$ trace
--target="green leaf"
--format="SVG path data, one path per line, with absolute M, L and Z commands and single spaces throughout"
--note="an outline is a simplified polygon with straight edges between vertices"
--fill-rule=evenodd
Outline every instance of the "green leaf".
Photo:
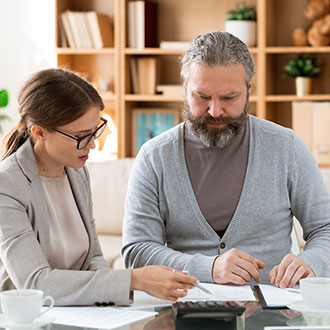
M 249 20 L 256 21 L 257 17 L 256 12 L 256 7 L 250 7 L 247 5 L 243 3 L 237 5 L 236 9 L 235 9 L 228 11 L 227 21 L 228 20 Z
M 8 90 L 4 89 L 2 90 L 0 90 L 0 107 L 6 107 L 8 105 L 9 99 L 9 94 Z
M 321 69 L 317 66 L 316 61 L 312 58 L 311 58 L 306 54 L 302 54 L 304 55 L 299 55 L 295 56 L 292 60 L 291 58 L 284 67 L 284 71 L 289 75 L 295 77 L 299 76 L 306 77 L 312 77 L 318 75 L 321 71 Z

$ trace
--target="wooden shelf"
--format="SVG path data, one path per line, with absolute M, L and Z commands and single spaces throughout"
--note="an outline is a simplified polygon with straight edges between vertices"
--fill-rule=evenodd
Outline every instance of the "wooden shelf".
M 183 96 L 177 96 L 157 95 L 159 94 L 153 95 L 146 95 L 130 94 L 126 94 L 125 96 L 125 100 L 131 102 L 140 102 L 144 101 L 149 102 L 183 102 L 184 100 Z M 255 102 L 257 101 L 257 97 L 255 95 L 251 95 L 250 98 L 250 102 Z
M 330 101 L 330 94 L 310 94 L 312 95 L 308 95 L 301 97 L 299 97 L 295 95 L 267 95 L 265 98 L 267 102 L 284 102 L 303 101 Z
M 99 55 L 105 54 L 103 55 L 111 54 L 111 55 L 115 54 L 116 51 L 115 48 L 111 48 L 93 49 L 85 49 L 79 48 L 81 49 L 75 48 L 64 48 L 58 47 L 56 50 L 57 54 L 59 55 L 63 54 L 64 55 L 82 55 L 87 54 L 85 55 L 92 54 L 101 54 Z
M 288 47 L 266 47 L 266 53 L 269 54 L 276 54 L 295 53 L 330 53 L 330 47 L 302 47 L 290 46 Z
M 183 96 L 174 96 L 154 95 L 145 95 L 131 94 L 127 94 L 125 95 L 125 99 L 126 101 L 135 102 L 143 101 L 152 102 L 183 102 L 184 100 Z
M 297 0 L 248 0 L 249 4 L 256 5 L 258 13 L 257 30 L 257 46 L 249 48 L 255 62 L 256 77 L 253 82 L 253 94 L 250 98 L 251 105 L 250 111 L 257 116 L 292 128 L 292 101 L 330 101 L 330 47 L 294 47 L 292 39 L 292 31 L 299 26 L 306 28 L 311 24 L 302 14 L 307 3 Z M 158 47 L 141 49 L 128 48 L 127 31 L 127 0 L 100 0 L 90 1 L 56 0 L 56 33 L 57 47 L 59 44 L 59 30 L 60 14 L 66 10 L 79 11 L 92 10 L 109 15 L 113 21 L 114 47 L 99 49 L 79 49 L 56 47 L 57 66 L 66 67 L 80 73 L 101 88 L 108 81 L 115 93 L 101 93 L 106 107 L 105 111 L 110 111 L 118 130 L 118 157 L 132 157 L 132 124 L 131 109 L 139 107 L 168 108 L 173 107 L 182 108 L 183 96 L 177 95 L 144 95 L 132 94 L 131 70 L 135 61 L 144 56 L 156 56 L 157 77 L 158 85 L 176 85 L 181 83 L 179 58 L 185 53 L 185 49 L 162 49 Z M 225 0 L 151 0 L 158 3 L 158 41 L 192 40 L 198 35 L 210 30 L 224 30 L 227 11 L 233 8 L 232 2 Z M 312 95 L 301 97 L 295 96 L 294 79 L 283 79 L 283 67 L 292 54 L 309 53 L 321 63 L 322 73 L 313 80 Z M 300 14 L 292 16 L 292 11 Z M 168 17 L 172 19 L 168 25 Z
M 125 54 L 132 55 L 181 55 L 186 51 L 183 49 L 171 49 L 151 48 L 137 49 L 135 48 L 126 48 L 125 50 Z
M 249 47 L 249 49 L 250 53 L 255 54 L 259 53 L 258 52 L 258 48 L 256 47 Z
M 130 48 L 126 48 L 125 50 L 125 54 L 130 55 L 180 55 L 184 54 L 186 50 L 184 49 L 172 49 L 152 48 L 146 48 L 142 49 Z M 258 52 L 258 48 L 254 47 L 250 48 L 249 49 L 252 54 L 256 54 Z

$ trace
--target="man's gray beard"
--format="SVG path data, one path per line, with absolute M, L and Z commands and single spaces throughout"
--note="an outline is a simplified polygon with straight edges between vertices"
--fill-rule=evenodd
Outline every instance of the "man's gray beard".
M 240 116 L 236 117 L 222 117 L 214 118 L 209 115 L 204 116 L 200 117 L 195 117 L 191 112 L 186 101 L 185 103 L 185 107 L 183 111 L 183 116 L 184 120 L 188 122 L 189 128 L 194 135 L 206 146 L 209 147 L 224 148 L 230 145 L 234 140 L 240 132 L 246 125 L 248 120 L 248 101 L 247 101 L 243 112 Z M 207 124 L 210 123 L 220 123 L 225 126 L 219 127 L 212 127 Z

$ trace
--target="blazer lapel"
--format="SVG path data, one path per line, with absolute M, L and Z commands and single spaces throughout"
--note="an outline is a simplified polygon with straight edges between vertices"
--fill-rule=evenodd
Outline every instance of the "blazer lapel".
M 49 258 L 50 248 L 49 242 L 50 238 L 49 219 L 48 211 L 44 191 L 41 182 L 36 158 L 34 153 L 32 144 L 29 138 L 18 150 L 16 153 L 17 162 L 28 182 L 30 188 L 27 193 L 29 194 L 32 207 L 29 211 L 34 213 L 33 216 L 29 216 L 33 228 L 36 233 L 37 238 L 44 252 L 47 259 Z

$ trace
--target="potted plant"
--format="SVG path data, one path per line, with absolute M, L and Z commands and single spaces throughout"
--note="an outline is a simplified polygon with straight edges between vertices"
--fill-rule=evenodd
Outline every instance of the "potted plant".
M 5 89 L 1 90 L 0 91 L 0 108 L 3 108 L 7 106 L 9 101 L 9 92 Z M 0 123 L 3 120 L 7 120 L 10 118 L 6 115 L 2 114 L 0 114 Z M 1 125 L 0 124 L 0 134 L 2 131 Z
M 248 6 L 247 4 L 242 3 L 237 5 L 236 9 L 228 11 L 228 15 L 225 24 L 225 30 L 230 33 L 234 35 L 243 41 L 246 45 L 251 47 L 256 46 L 256 18 L 257 20 L 256 8 L 252 6 Z
M 290 76 L 295 77 L 296 88 L 296 92 L 297 96 L 302 96 L 310 94 L 312 81 L 311 78 L 317 76 L 321 71 L 314 59 L 305 54 L 296 55 L 296 56 L 288 61 L 284 68 L 285 72 Z

